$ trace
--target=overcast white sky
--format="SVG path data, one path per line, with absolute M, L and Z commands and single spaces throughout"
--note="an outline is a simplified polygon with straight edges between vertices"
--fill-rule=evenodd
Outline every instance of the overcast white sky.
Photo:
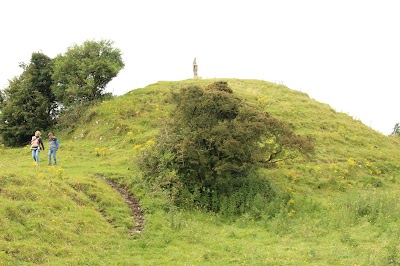
M 383 134 L 390 134 L 395 124 L 400 121 L 398 94 L 400 83 L 400 2 L 396 0 L 241 0 L 148 0 L 144 1 L 130 0 L 58 0 L 15 0 L 0 2 L 1 47 L 0 52 L 0 89 L 6 88 L 8 80 L 22 73 L 22 69 L 17 66 L 20 61 L 28 64 L 32 53 L 40 51 L 53 58 L 58 54 L 63 53 L 73 44 L 81 44 L 86 40 L 113 40 L 115 47 L 122 50 L 125 67 L 109 85 L 107 90 L 117 95 L 163 80 L 181 80 L 193 77 L 192 62 L 196 56 L 200 75 L 204 78 L 233 78 L 256 79 L 283 83 L 290 88 L 307 93 L 310 97 L 328 104 L 336 110 L 350 115 Z

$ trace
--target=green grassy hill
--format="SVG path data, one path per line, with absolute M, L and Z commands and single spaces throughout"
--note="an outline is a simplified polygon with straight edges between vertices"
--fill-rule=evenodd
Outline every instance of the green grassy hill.
M 159 82 L 101 103 L 85 111 L 79 111 L 64 120 L 64 128 L 55 132 L 61 146 L 57 154 L 59 162 L 57 167 L 47 167 L 47 151 L 40 153 L 40 165 L 33 164 L 28 147 L 18 149 L 0 148 L 0 265 L 400 265 L 400 226 L 400 204 L 398 200 L 400 184 L 400 142 L 398 138 L 384 136 L 345 114 L 337 112 L 327 105 L 313 100 L 306 94 L 269 82 L 254 80 L 225 79 L 234 93 L 250 104 L 258 105 L 275 117 L 293 124 L 297 133 L 311 136 L 315 143 L 315 154 L 311 157 L 282 162 L 275 169 L 262 169 L 261 174 L 270 180 L 276 189 L 287 195 L 288 200 L 279 204 L 280 212 L 274 216 L 257 219 L 249 215 L 234 218 L 198 211 L 184 211 L 173 206 L 159 193 L 148 189 L 135 161 L 142 149 L 151 148 L 157 140 L 157 134 L 164 119 L 174 108 L 170 92 L 191 84 L 205 86 L 212 83 L 215 79 Z M 140 233 L 130 234 L 136 225 L 125 199 L 102 178 L 114 181 L 139 198 L 144 214 L 144 227 Z

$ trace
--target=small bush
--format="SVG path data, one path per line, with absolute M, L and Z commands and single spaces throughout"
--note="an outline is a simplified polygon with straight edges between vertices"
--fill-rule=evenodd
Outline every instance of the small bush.
M 67 134 L 72 133 L 77 127 L 78 126 L 77 121 L 80 121 L 80 119 L 85 112 L 89 109 L 89 107 L 93 105 L 93 103 L 89 102 L 90 103 L 85 103 L 73 106 L 63 110 L 60 114 L 56 127 L 58 131 L 62 131 L 66 133 Z M 86 116 L 87 121 L 88 120 L 92 119 L 94 115 L 90 114 Z
M 364 183 L 364 185 L 368 186 L 372 186 L 378 188 L 378 187 L 382 187 L 383 186 L 383 182 L 379 179 L 372 176 L 366 176 L 362 179 L 362 183 Z

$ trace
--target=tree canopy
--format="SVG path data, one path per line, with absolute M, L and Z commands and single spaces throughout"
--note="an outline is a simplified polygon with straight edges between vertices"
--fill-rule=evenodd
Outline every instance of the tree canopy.
M 65 54 L 52 59 L 40 52 L 32 53 L 30 64 L 20 63 L 24 71 L 21 75 L 10 80 L 7 88 L 0 93 L 0 134 L 7 145 L 14 146 L 21 145 L 27 142 L 31 134 L 37 130 L 46 130 L 53 126 L 59 119 L 60 111 L 73 111 L 72 107 L 82 103 L 89 103 L 105 96 L 104 90 L 106 86 L 118 73 L 124 66 L 120 50 L 112 47 L 113 43 L 109 41 L 103 40 L 98 42 L 94 41 L 87 41 L 82 45 L 75 45 L 69 48 Z
M 47 56 L 42 53 L 33 53 L 29 65 L 21 65 L 24 69 L 23 73 L 18 77 L 13 78 L 9 83 L 9 86 L 5 89 L 1 106 L 0 123 L 0 131 L 5 143 L 12 146 L 21 145 L 28 142 L 31 136 L 37 130 L 47 129 L 53 124 L 56 113 L 57 106 L 53 95 L 50 88 L 52 83 L 51 77 L 52 71 L 52 60 Z
M 53 80 L 53 91 L 58 101 L 65 106 L 70 106 L 79 103 L 92 101 L 101 97 L 107 84 L 115 77 L 124 66 L 120 50 L 113 47 L 113 42 L 105 40 L 98 41 L 86 41 L 81 45 L 74 45 L 68 48 L 67 52 L 63 55 L 58 55 L 54 60 L 54 66 L 52 78 Z

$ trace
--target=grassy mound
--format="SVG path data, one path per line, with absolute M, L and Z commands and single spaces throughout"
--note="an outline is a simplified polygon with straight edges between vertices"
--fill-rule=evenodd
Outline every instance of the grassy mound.
M 384 136 L 345 114 L 334 111 L 331 107 L 309 98 L 307 94 L 292 90 L 284 86 L 263 81 L 226 79 L 235 94 L 252 104 L 260 105 L 273 116 L 293 124 L 297 133 L 312 136 L 316 150 L 314 157 L 281 162 L 276 169 L 261 169 L 260 175 L 269 180 L 282 195 L 281 200 L 271 205 L 273 215 L 264 214 L 257 219 L 248 214 L 233 218 L 217 214 L 198 211 L 185 211 L 172 206 L 162 192 L 149 189 L 135 161 L 143 149 L 150 149 L 156 142 L 162 121 L 174 108 L 170 96 L 171 91 L 192 84 L 207 86 L 216 80 L 200 80 L 173 82 L 159 82 L 104 102 L 66 117 L 64 127 L 55 132 L 60 141 L 60 149 L 57 154 L 59 166 L 47 167 L 47 151 L 41 152 L 39 165 L 32 164 L 29 148 L 12 149 L 2 148 L 0 153 L 0 265 L 246 265 L 396 265 L 400 263 L 398 240 L 400 236 L 400 205 L 398 201 L 400 162 L 400 139 Z M 135 223 L 130 210 L 120 195 L 103 180 L 104 176 L 124 186 L 139 199 L 145 212 L 144 231 L 139 234 L 129 235 Z

